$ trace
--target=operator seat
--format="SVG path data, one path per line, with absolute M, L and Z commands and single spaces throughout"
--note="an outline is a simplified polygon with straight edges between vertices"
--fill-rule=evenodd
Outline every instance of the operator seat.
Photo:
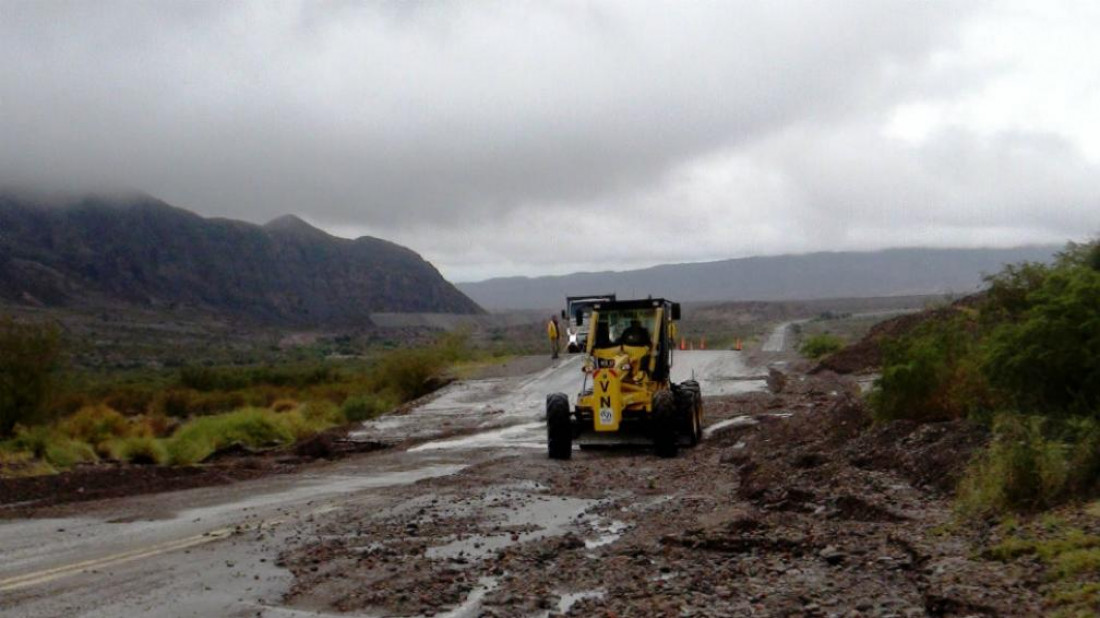
M 630 325 L 624 330 L 620 338 L 621 345 L 640 346 L 651 346 L 651 340 L 649 332 L 637 319 L 631 321 Z

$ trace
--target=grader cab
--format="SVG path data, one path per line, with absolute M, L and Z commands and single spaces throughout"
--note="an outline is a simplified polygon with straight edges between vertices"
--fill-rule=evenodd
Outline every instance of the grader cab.
M 674 457 L 681 445 L 694 446 L 701 439 L 702 401 L 699 384 L 691 379 L 678 384 L 670 382 L 676 323 L 680 316 L 680 305 L 664 299 L 598 301 L 592 305 L 585 351 L 583 383 L 574 408 L 570 409 L 568 396 L 560 392 L 547 397 L 548 453 L 553 459 L 570 459 L 574 440 L 582 447 L 606 444 L 652 444 L 659 456 Z

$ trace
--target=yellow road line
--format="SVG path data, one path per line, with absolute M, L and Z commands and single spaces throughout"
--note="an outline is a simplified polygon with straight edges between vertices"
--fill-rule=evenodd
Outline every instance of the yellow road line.
M 21 575 L 0 579 L 0 592 L 6 592 L 35 585 L 39 585 L 78 574 L 87 570 L 107 568 L 162 554 L 198 546 L 228 537 L 235 532 L 248 530 L 244 525 L 219 529 L 194 536 L 144 547 L 100 558 L 87 560 Z M 278 518 L 259 522 L 253 528 L 258 532 L 285 523 L 289 518 Z M 323 514 L 340 509 L 339 505 L 331 503 L 310 511 L 307 515 Z
M 206 544 L 230 536 L 237 528 L 223 528 L 202 534 L 100 558 L 88 560 L 0 580 L 0 593 L 30 586 L 43 584 L 62 578 L 74 575 L 86 570 L 106 568 L 161 554 Z

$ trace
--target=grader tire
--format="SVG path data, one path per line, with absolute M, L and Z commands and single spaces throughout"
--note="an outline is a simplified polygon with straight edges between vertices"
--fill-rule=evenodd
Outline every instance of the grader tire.
M 655 394 L 653 400 L 654 444 L 656 454 L 660 457 L 668 458 L 675 457 L 678 453 L 678 419 L 676 402 L 673 393 L 667 389 Z
M 689 406 L 685 406 L 688 417 L 684 420 L 689 446 L 694 447 L 700 442 L 703 433 L 702 422 L 702 399 L 700 386 L 697 381 L 691 380 L 681 383 L 681 390 L 687 393 L 690 398 Z
M 569 404 L 567 396 L 561 393 L 555 393 L 547 397 L 547 418 L 548 454 L 551 459 L 564 460 L 570 460 L 572 453 L 573 434 L 571 422 Z

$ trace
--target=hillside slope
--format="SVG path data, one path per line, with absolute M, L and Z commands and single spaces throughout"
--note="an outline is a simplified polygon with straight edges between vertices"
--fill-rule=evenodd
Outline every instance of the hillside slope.
M 623 297 L 663 296 L 686 302 L 744 300 L 768 301 L 937 294 L 946 292 L 967 293 L 979 288 L 983 274 L 998 272 L 1004 264 L 1022 261 L 1049 261 L 1060 245 L 1001 249 L 895 249 L 873 252 L 843 252 L 744 258 L 702 263 L 670 264 L 633 271 L 581 273 L 533 278 L 519 277 L 491 279 L 481 282 L 457 284 L 458 288 L 484 307 L 492 309 L 526 309 L 559 307 L 567 295 L 614 292 Z
M 109 307 L 121 304 L 153 308 L 191 308 L 266 322 L 367 324 L 371 312 L 414 312 L 481 313 L 481 308 L 446 281 L 432 265 L 407 248 L 376 238 L 364 237 L 353 240 L 334 237 L 290 215 L 261 226 L 227 219 L 208 219 L 145 196 L 119 198 L 85 197 L 57 205 L 9 192 L 0 192 L 0 301 L 58 307 Z

